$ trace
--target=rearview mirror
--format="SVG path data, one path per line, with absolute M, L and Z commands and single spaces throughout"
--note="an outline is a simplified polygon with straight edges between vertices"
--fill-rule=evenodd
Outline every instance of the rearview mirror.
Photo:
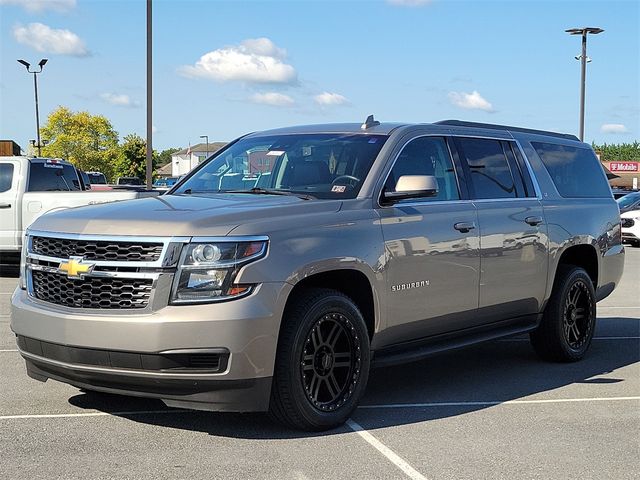
M 395 191 L 391 192 L 384 192 L 383 197 L 386 203 L 393 203 L 402 200 L 414 198 L 420 198 L 437 196 L 438 192 L 438 186 L 436 176 L 424 175 L 403 175 L 398 180 L 396 184 Z

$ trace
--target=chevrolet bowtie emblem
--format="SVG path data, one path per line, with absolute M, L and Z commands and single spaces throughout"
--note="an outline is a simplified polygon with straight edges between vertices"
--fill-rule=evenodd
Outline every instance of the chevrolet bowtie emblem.
M 87 274 L 91 273 L 96 264 L 90 263 L 84 263 L 83 257 L 77 256 L 71 256 L 68 262 L 61 262 L 58 268 L 62 272 L 67 273 L 68 278 L 75 279 L 82 279 Z

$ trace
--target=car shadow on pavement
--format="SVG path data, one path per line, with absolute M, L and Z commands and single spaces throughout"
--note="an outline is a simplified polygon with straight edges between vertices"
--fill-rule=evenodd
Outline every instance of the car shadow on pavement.
M 503 402 L 536 395 L 540 398 L 564 398 L 570 395 L 559 392 L 549 395 L 544 393 L 579 383 L 582 397 L 603 397 L 620 395 L 614 390 L 626 381 L 616 374 L 616 370 L 640 362 L 640 319 L 614 317 L 599 319 L 599 327 L 590 351 L 582 361 L 574 363 L 549 363 L 537 358 L 526 337 L 505 339 L 431 357 L 418 362 L 373 370 L 370 376 L 367 391 L 355 416 L 366 419 L 368 429 L 422 422 L 459 415 L 493 406 L 490 402 Z M 91 392 L 85 392 L 70 398 L 69 402 L 75 406 L 86 409 L 96 409 L 137 422 L 171 428 L 203 432 L 216 436 L 250 439 L 285 439 L 340 434 L 350 430 L 346 427 L 319 433 L 293 431 L 271 421 L 266 414 L 243 414 L 204 412 L 170 409 L 160 401 Z M 463 405 L 420 406 L 400 414 L 397 408 L 375 408 L 376 405 L 421 404 L 463 403 Z M 627 337 L 608 341 L 607 337 Z M 151 410 L 151 413 L 131 413 Z M 605 322 L 608 328 L 600 328 Z

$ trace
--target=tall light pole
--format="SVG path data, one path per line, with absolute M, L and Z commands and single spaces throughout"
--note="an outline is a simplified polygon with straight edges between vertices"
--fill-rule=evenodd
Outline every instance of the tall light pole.
M 200 135 L 200 138 L 206 138 L 206 155 L 205 159 L 208 158 L 209 148 L 209 139 L 208 135 Z
M 584 141 L 584 128 L 585 106 L 585 91 L 586 79 L 587 47 L 587 34 L 598 34 L 603 32 L 603 29 L 595 27 L 586 27 L 582 28 L 576 28 L 564 30 L 571 35 L 581 35 L 582 39 L 582 52 L 580 56 L 576 57 L 576 59 L 580 59 L 581 63 L 581 82 L 580 105 L 580 131 L 579 135 L 580 141 Z
M 30 64 L 24 60 L 20 59 L 16 61 L 25 66 L 28 73 L 32 73 L 34 77 L 35 102 L 36 122 L 37 143 L 38 155 L 40 158 L 41 154 L 41 146 L 39 126 L 39 108 L 38 99 L 37 78 L 37 74 L 41 73 L 45 64 L 47 63 L 48 59 L 44 58 L 46 59 L 41 59 L 38 65 L 41 69 L 32 71 L 30 69 Z
M 146 5 L 146 84 L 146 136 L 146 188 L 151 190 L 152 186 L 153 163 L 152 128 L 153 130 L 152 121 L 152 0 L 147 0 Z

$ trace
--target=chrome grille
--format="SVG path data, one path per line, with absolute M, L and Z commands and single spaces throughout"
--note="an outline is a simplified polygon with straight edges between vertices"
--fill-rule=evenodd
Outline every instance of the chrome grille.
M 147 307 L 151 296 L 153 279 L 97 277 L 86 277 L 82 279 L 69 279 L 67 276 L 51 272 L 35 270 L 31 272 L 34 296 L 40 300 L 69 307 L 100 309 L 141 309 Z
M 86 240 L 33 236 L 31 246 L 31 251 L 36 254 L 67 259 L 71 256 L 80 256 L 87 260 L 98 261 L 129 261 L 134 262 L 138 261 L 151 262 L 159 260 L 163 250 L 163 243 L 98 240 Z

